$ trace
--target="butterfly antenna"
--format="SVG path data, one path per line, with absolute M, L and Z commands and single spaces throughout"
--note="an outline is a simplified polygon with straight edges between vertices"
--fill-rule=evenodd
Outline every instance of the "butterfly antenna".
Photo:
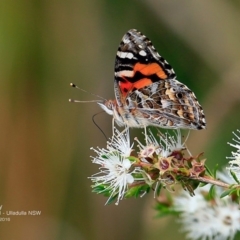
M 99 100 L 93 100 L 85 101 L 81 101 L 73 99 L 69 99 L 69 102 L 78 103 L 83 103 L 96 102 L 102 102 Z
M 96 127 L 99 129 L 106 139 L 107 141 L 108 139 L 106 135 L 97 123 L 96 123 L 94 118 L 99 114 L 105 111 L 102 111 L 97 113 L 92 116 L 92 120 Z
M 80 90 L 86 93 L 91 94 L 91 95 L 99 98 L 105 101 L 107 100 L 102 97 L 96 94 L 91 93 L 79 87 L 75 84 L 74 83 L 70 83 L 70 86 L 78 89 L 79 90 Z M 98 100 L 94 100 L 95 102 Z

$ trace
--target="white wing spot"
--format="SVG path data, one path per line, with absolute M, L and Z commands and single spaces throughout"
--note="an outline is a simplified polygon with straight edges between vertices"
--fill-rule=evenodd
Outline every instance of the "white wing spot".
M 126 53 L 119 51 L 117 51 L 117 56 L 121 58 L 125 58 Z
M 162 104 L 162 108 L 168 108 L 171 104 L 171 102 L 167 100 L 162 99 L 161 102 Z
M 128 77 L 133 77 L 134 73 L 133 71 L 129 70 L 123 70 L 121 71 L 115 72 L 115 76 L 119 76 L 119 77 L 123 76 Z
M 142 56 L 146 56 L 148 54 L 143 50 L 142 50 L 138 53 Z
M 138 47 L 142 49 L 143 48 L 142 45 L 138 45 Z
M 131 59 L 135 56 L 133 54 L 129 52 L 125 52 L 117 51 L 117 56 L 121 58 L 127 58 Z
M 124 45 L 125 44 L 131 43 L 130 42 L 129 38 L 124 38 L 123 41 Z
M 132 59 L 134 56 L 132 53 L 127 53 L 126 58 Z

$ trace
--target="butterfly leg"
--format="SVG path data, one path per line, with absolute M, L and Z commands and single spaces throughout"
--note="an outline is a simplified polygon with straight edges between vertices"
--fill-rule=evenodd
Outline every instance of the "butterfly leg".
M 126 125 L 124 130 L 122 132 L 118 132 L 118 136 L 116 137 L 118 137 L 124 134 L 124 133 L 129 131 L 129 127 Z M 115 130 L 114 132 L 115 128 L 114 124 L 115 122 L 113 117 L 112 122 L 112 129 L 113 135 L 112 140 L 115 136 Z
M 124 134 L 124 133 L 129 131 L 129 127 L 126 125 L 125 129 L 121 132 L 120 132 L 119 136 Z
M 186 147 L 186 151 L 188 152 L 189 156 L 193 156 L 192 155 L 186 144 L 186 142 L 190 135 L 190 130 L 188 130 L 188 133 L 186 138 L 183 144 L 182 145 L 182 146 Z M 181 130 L 179 129 L 178 129 L 179 131 Z
M 144 126 L 144 130 L 145 138 L 146 146 L 147 144 L 147 128 L 148 127 Z
M 115 129 L 114 124 L 115 122 L 113 117 L 112 119 L 112 126 L 113 138 L 114 136 L 114 127 Z

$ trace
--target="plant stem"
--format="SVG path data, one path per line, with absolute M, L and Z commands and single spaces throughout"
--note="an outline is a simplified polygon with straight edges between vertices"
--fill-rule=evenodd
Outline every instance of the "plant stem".
M 208 183 L 219 186 L 225 188 L 230 188 L 231 184 L 228 184 L 223 182 L 219 180 L 213 179 L 208 176 L 199 177 L 195 176 L 191 176 L 190 178 L 196 180 L 197 180 L 204 183 Z

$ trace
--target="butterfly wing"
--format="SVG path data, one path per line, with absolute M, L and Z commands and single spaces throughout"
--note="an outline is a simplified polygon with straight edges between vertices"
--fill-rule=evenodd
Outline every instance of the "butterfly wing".
M 198 102 L 193 92 L 185 85 L 176 80 L 176 76 L 173 69 L 164 58 L 160 56 L 148 38 L 133 28 L 127 32 L 123 37 L 118 49 L 115 64 L 115 80 L 114 85 L 116 100 L 119 107 L 127 106 L 129 110 L 135 115 L 135 118 L 143 118 L 139 121 L 147 125 L 152 125 L 169 128 L 179 128 L 200 129 L 205 128 L 205 117 L 201 106 Z
M 131 29 L 124 35 L 118 49 L 116 58 L 115 63 L 115 89 L 116 99 L 119 105 L 121 105 L 122 98 L 126 98 L 127 95 L 136 88 L 140 88 L 149 85 L 162 79 L 171 78 L 175 78 L 176 76 L 172 68 L 158 53 L 153 46 L 150 40 L 145 36 L 141 33 L 134 29 Z

